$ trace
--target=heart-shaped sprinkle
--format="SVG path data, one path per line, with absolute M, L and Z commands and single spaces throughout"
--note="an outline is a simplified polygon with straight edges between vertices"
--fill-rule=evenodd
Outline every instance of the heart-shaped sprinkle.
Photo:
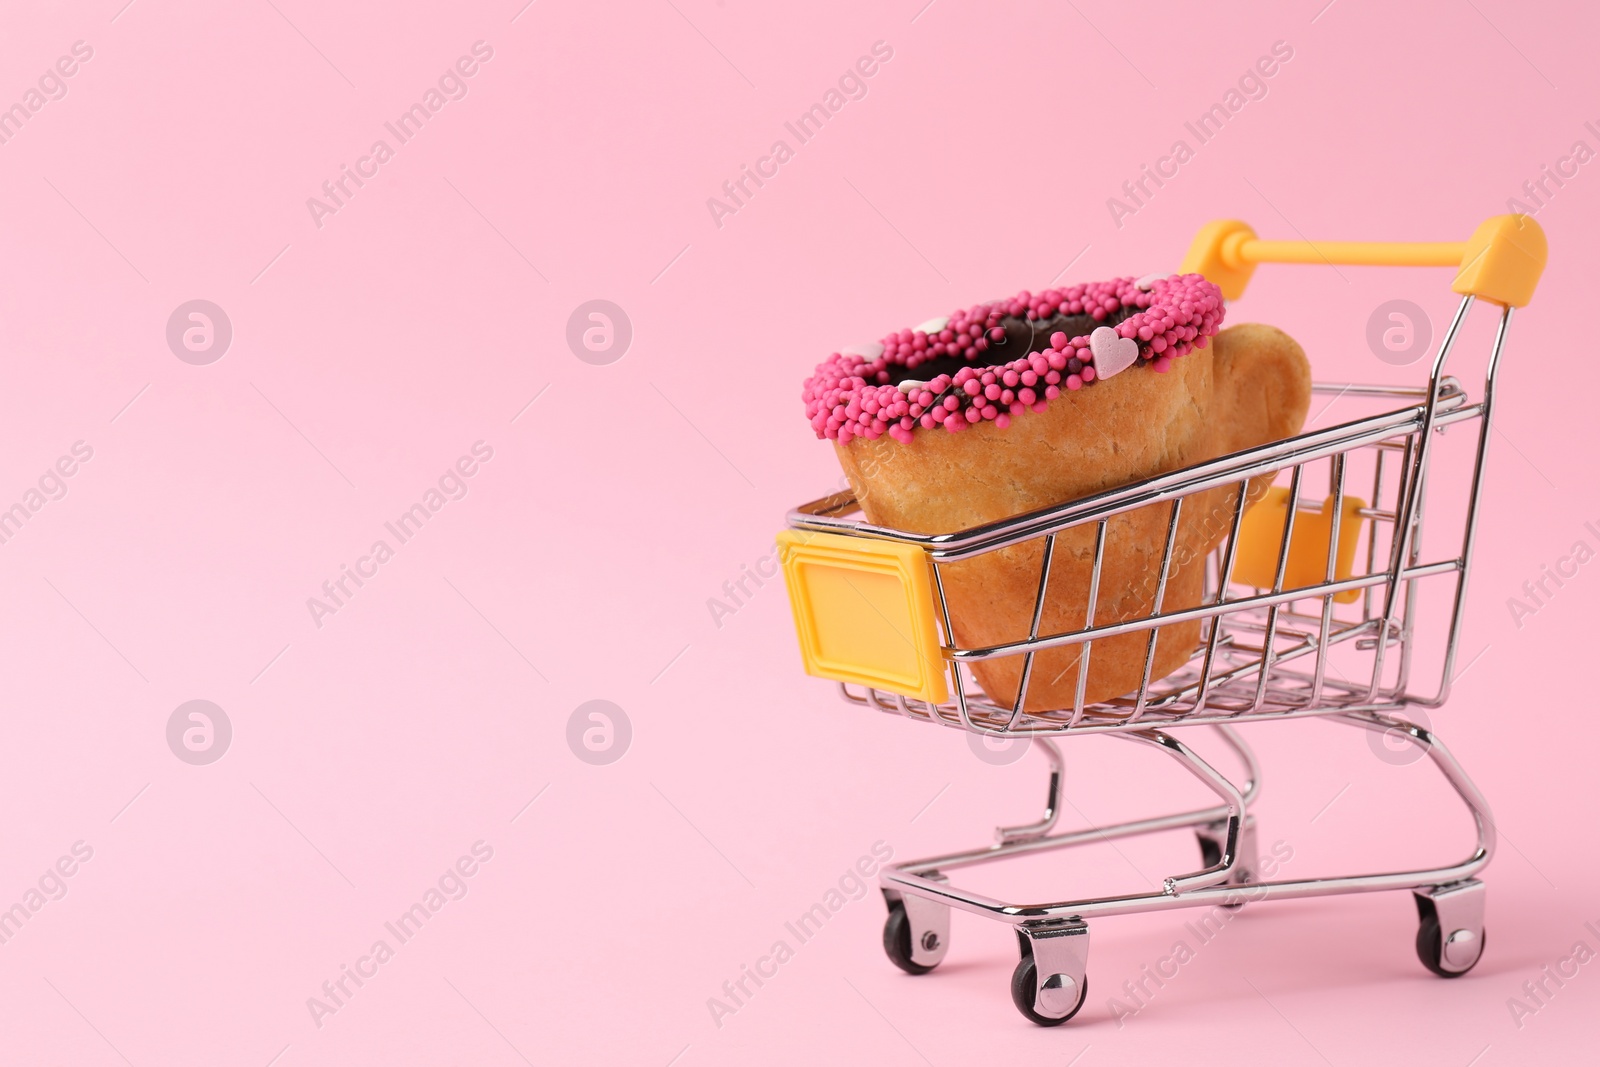
M 878 342 L 864 342 L 866 343 L 854 344 L 840 349 L 841 354 L 858 356 L 869 361 L 876 361 L 884 353 L 884 345 Z
M 1139 345 L 1134 339 L 1120 337 L 1112 327 L 1101 326 L 1090 333 L 1090 349 L 1093 357 L 1097 380 L 1107 379 L 1131 366 L 1138 359 Z
M 1161 273 L 1154 273 L 1141 277 L 1135 281 L 1136 288 L 1142 291 L 1148 291 L 1152 289 L 1154 283 L 1169 276 Z
M 948 317 L 938 317 L 929 320 L 914 328 L 917 331 L 929 335 L 936 335 L 945 329 L 948 325 L 950 321 Z

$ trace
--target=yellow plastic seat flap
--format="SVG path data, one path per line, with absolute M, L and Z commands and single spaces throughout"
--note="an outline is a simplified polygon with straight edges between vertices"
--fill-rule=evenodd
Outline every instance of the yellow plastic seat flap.
M 918 546 L 834 534 L 784 530 L 777 540 L 805 669 L 811 675 L 893 692 L 939 704 L 949 697 L 936 617 L 930 565 Z

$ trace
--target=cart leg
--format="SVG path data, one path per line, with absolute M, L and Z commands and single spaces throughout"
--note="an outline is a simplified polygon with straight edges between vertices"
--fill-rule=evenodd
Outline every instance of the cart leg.
M 1237 845 L 1239 860 L 1237 866 L 1224 884 L 1242 886 L 1254 881 L 1259 859 L 1257 830 L 1255 816 L 1246 815 L 1241 828 Z M 1196 832 L 1205 866 L 1210 867 L 1219 863 L 1226 847 L 1229 826 L 1225 819 L 1197 828 Z M 1245 901 L 1240 900 L 1222 905 L 1231 908 L 1241 907 Z
M 900 968 L 913 975 L 927 973 L 940 963 L 947 953 L 950 935 L 950 906 L 912 894 L 903 894 L 897 890 L 883 889 L 889 913 L 885 923 L 883 941 L 886 954 Z M 936 871 L 922 876 L 934 881 L 947 882 L 947 878 Z
M 1089 944 L 1089 927 L 1082 921 L 1069 920 L 1044 923 L 1026 923 L 1016 926 L 1022 957 L 1013 974 L 1011 988 L 1014 1003 L 1023 1015 L 1039 1025 L 1057 1026 L 1073 1017 L 1086 1001 L 1087 991 L 1086 967 Z
M 1019 826 L 996 828 L 996 843 L 1002 845 L 1032 840 L 1045 836 L 1055 825 L 1060 815 L 1064 764 L 1058 747 L 1051 739 L 1041 737 L 1030 739 L 1030 746 L 1040 752 L 1049 763 L 1050 773 L 1045 810 L 1041 818 L 1036 822 Z
M 1484 912 L 1485 908 L 1485 885 L 1476 878 L 1451 885 L 1418 888 L 1414 891 L 1419 917 L 1419 929 L 1416 942 L 1417 953 L 1424 966 L 1441 977 L 1459 977 L 1471 969 L 1481 959 L 1485 944 Z
M 1218 839 L 1220 846 L 1216 859 L 1199 872 L 1165 878 L 1163 888 L 1167 895 L 1177 895 L 1197 889 L 1232 882 L 1244 857 L 1239 850 L 1246 819 L 1244 798 L 1238 787 L 1176 738 L 1154 728 L 1114 735 L 1126 739 L 1156 746 L 1175 759 L 1223 800 L 1227 817 L 1215 823 L 1224 828 Z

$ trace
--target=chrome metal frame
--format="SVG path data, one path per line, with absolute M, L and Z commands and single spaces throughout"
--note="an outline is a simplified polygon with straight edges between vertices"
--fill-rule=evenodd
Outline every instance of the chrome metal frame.
M 843 492 L 790 511 L 791 528 L 916 545 L 930 561 L 952 699 L 939 704 L 872 689 L 840 688 L 846 700 L 892 714 L 982 734 L 1029 738 L 1050 764 L 1050 783 L 1044 815 L 1032 824 L 1000 828 L 993 846 L 896 864 L 879 873 L 889 905 L 907 907 L 914 933 L 930 941 L 913 954 L 923 967 L 939 962 L 948 944 L 948 909 L 955 908 L 1015 926 L 1025 955 L 1039 964 L 1033 1014 L 1045 1022 L 1071 1015 L 1073 991 L 1081 1002 L 1087 942 L 1085 921 L 1110 914 L 1406 888 L 1417 893 L 1419 913 L 1463 924 L 1446 926 L 1437 973 L 1462 973 L 1476 962 L 1482 945 L 1482 893 L 1475 877 L 1492 859 L 1496 835 L 1487 802 L 1435 734 L 1404 717 L 1407 706 L 1437 707 L 1447 699 L 1453 678 L 1474 545 L 1498 368 L 1512 314 L 1500 311 L 1481 400 L 1443 371 L 1474 301 L 1467 295 L 1449 325 L 1424 388 L 1318 384 L 1316 393 L 1404 405 L 1030 514 L 949 534 L 918 534 L 872 525 L 855 516 L 855 498 Z M 1251 806 L 1260 791 L 1261 768 L 1235 728 L 1244 723 L 1313 716 L 1406 738 L 1424 750 L 1469 810 L 1478 834 L 1473 853 L 1451 866 L 1337 877 L 1257 881 Z M 1192 828 L 1216 849 L 1217 860 L 1201 870 L 1167 877 L 1157 892 L 1031 904 L 1009 903 L 951 886 L 945 872 L 1016 856 L 1180 828 Z M 1105 733 L 1163 750 L 1218 795 L 1220 804 L 1178 814 L 1056 834 L 1064 769 L 1055 737 Z M 941 567 L 1027 542 L 1039 542 L 1045 551 L 1027 638 L 985 647 L 962 647 L 954 638 Z M 1094 624 L 1110 518 L 1155 504 L 1171 508 L 1152 614 L 1141 619 Z M 1207 594 L 1198 606 L 1161 610 L 1181 509 L 1188 496 L 1225 486 L 1236 486 L 1227 537 L 1207 561 Z M 1435 437 L 1447 428 L 1475 422 L 1478 432 L 1459 548 L 1424 559 L 1420 541 Z M 1242 590 L 1232 580 L 1249 479 L 1286 474 L 1290 503 L 1271 588 Z M 1082 628 L 1041 634 L 1055 540 L 1063 531 L 1095 525 L 1095 549 Z M 1285 589 L 1285 573 L 1296 514 L 1321 512 L 1323 502 L 1300 498 L 1305 475 L 1319 466 L 1327 469 L 1333 513 L 1324 581 Z M 1114 700 L 1085 704 L 1086 665 L 1097 639 L 1149 632 L 1141 686 Z M 1419 586 L 1428 578 L 1456 576 L 1439 680 L 1426 691 L 1411 684 Z M 1027 711 L 1026 699 L 1036 652 L 1074 645 L 1083 648 L 1073 707 Z M 1359 465 L 1370 470 L 1372 499 L 1359 511 L 1366 539 L 1365 573 L 1335 578 L 1335 554 L 1350 476 Z M 1201 620 L 1202 638 L 1186 666 L 1160 680 L 1150 678 L 1159 627 Z M 1244 785 L 1238 786 L 1169 732 L 1175 726 L 1212 726 L 1245 767 Z M 1016 700 L 997 704 L 968 678 L 971 663 L 1022 657 Z M 1336 594 L 1359 591 L 1354 615 L 1335 602 Z M 1050 974 L 1046 958 L 1066 969 Z
M 1051 835 L 1044 833 L 1007 840 L 1007 828 L 1000 829 L 1001 840 L 993 846 L 898 864 L 880 873 L 882 887 L 1011 924 L 1087 919 L 1110 915 L 1198 906 L 1231 905 L 1260 900 L 1453 885 L 1472 879 L 1491 861 L 1497 838 L 1487 802 L 1455 759 L 1432 732 L 1405 720 L 1370 712 L 1333 714 L 1332 720 L 1404 737 L 1423 749 L 1473 814 L 1478 839 L 1472 852 L 1455 865 L 1352 876 L 1271 881 L 1234 880 L 1241 868 L 1254 868 L 1254 856 L 1246 864 L 1240 850 L 1224 849 L 1222 862 L 1192 875 L 1165 878 L 1161 892 L 1036 904 L 1011 904 L 952 887 L 941 875 L 948 871 L 1020 855 L 1226 821 L 1229 844 L 1238 840 L 1246 807 L 1259 794 L 1260 771 L 1251 752 L 1229 726 L 1218 727 L 1249 769 L 1248 787 L 1241 791 L 1196 754 L 1169 735 L 1153 730 L 1118 735 L 1160 746 L 1225 798 L 1224 804 L 1200 810 Z M 1056 766 L 1060 764 L 1059 751 L 1049 740 L 1038 739 L 1034 742 Z M 1055 809 L 1059 800 L 1059 776 L 1053 774 L 1050 807 Z M 1054 822 L 1048 809 L 1045 822 Z

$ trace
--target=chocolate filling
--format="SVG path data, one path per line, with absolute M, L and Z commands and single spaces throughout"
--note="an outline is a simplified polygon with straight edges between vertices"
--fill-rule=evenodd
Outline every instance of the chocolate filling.
M 1050 350 L 1050 337 L 1057 332 L 1065 333 L 1069 339 L 1089 334 L 1099 327 L 1117 325 L 1142 309 L 1130 306 L 1120 308 L 1099 321 L 1086 314 L 1067 315 L 1058 313 L 1045 320 L 1034 320 L 1011 316 L 1003 316 L 999 324 L 1005 332 L 1005 342 L 999 343 L 991 342 L 988 348 L 970 360 L 960 356 L 944 355 L 922 362 L 912 371 L 903 371 L 902 377 L 930 381 L 942 374 L 952 376 L 964 366 L 986 367 L 1006 364 L 1031 354 Z M 1065 373 L 1078 373 L 1083 365 L 1074 357 Z

